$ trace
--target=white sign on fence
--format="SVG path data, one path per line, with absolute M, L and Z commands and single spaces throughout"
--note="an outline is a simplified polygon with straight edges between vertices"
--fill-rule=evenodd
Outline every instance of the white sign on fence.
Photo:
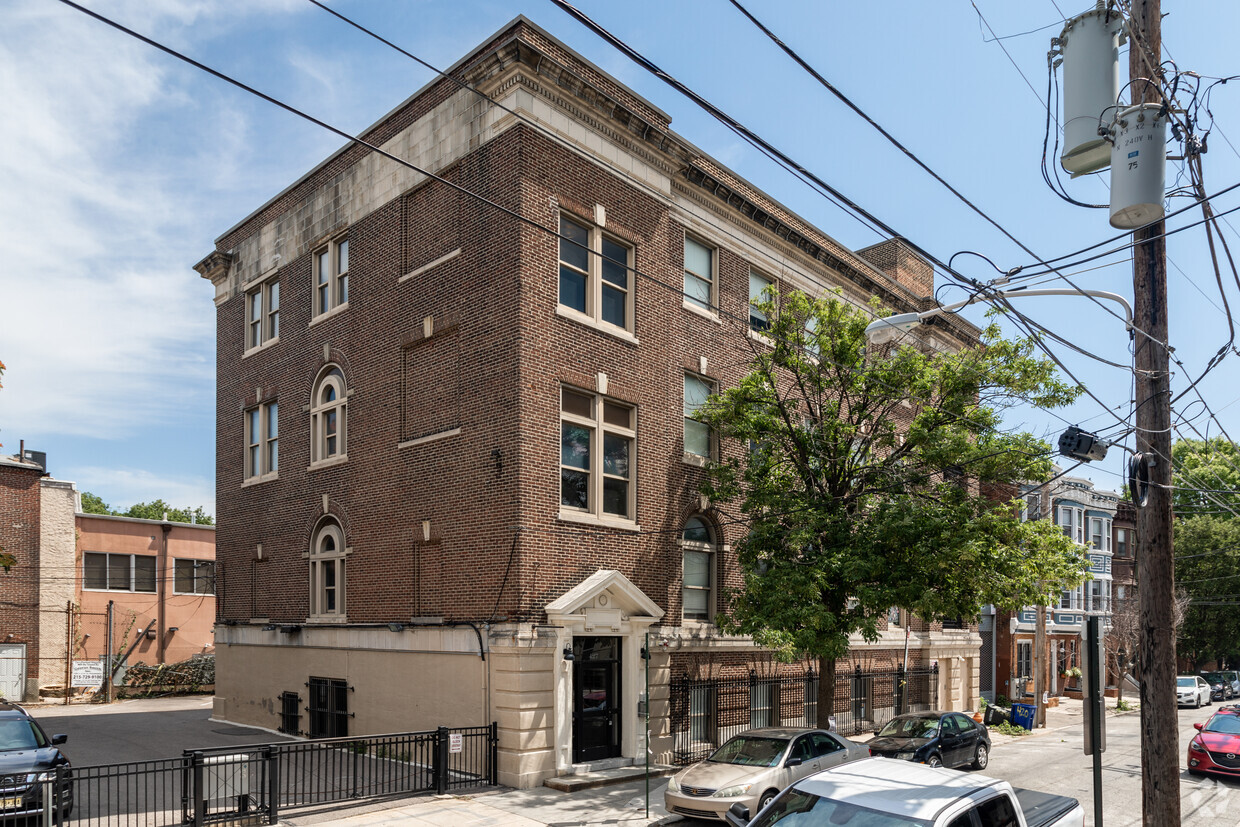
M 462 734 L 456 733 L 451 733 L 449 736 L 449 753 L 461 753 L 463 748 L 463 738 Z
M 103 685 L 104 671 L 104 664 L 100 661 L 76 661 L 72 662 L 71 681 L 71 686 L 75 688 L 98 688 Z

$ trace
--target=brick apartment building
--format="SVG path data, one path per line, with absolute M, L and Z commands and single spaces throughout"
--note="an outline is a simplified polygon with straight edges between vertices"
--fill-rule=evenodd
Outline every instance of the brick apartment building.
M 1115 598 L 1127 599 L 1135 581 L 1133 558 L 1135 547 L 1135 511 L 1113 491 L 1097 489 L 1091 480 L 1074 476 L 1057 476 L 1049 485 L 1035 488 L 1024 486 L 1025 519 L 1049 519 L 1078 544 L 1088 549 L 1090 579 L 1070 590 L 1064 590 L 1056 604 L 1046 608 L 1045 691 L 1054 696 L 1079 686 L 1074 679 L 1066 676 L 1069 670 L 1082 666 L 1084 620 L 1089 613 L 1102 615 L 1104 626 L 1109 627 Z M 1016 700 L 1033 691 L 1034 682 L 1037 608 L 1026 607 L 1015 613 L 1000 613 L 997 618 L 996 680 L 999 693 Z M 1116 676 L 1108 674 L 1108 686 Z
M 108 604 L 113 606 L 112 654 L 129 665 L 171 663 L 214 650 L 214 527 L 81 513 L 79 494 L 73 482 L 53 479 L 45 472 L 46 458 L 42 453 L 22 451 L 20 456 L 0 456 L 0 546 L 17 560 L 9 572 L 0 571 L 0 697 L 17 701 L 36 701 L 43 690 L 66 685 L 70 646 L 73 660 L 101 660 L 108 651 Z
M 358 145 L 346 146 L 224 234 L 196 269 L 214 284 L 217 315 L 218 652 L 216 718 L 317 736 L 499 723 L 500 783 L 527 788 L 589 761 L 643 756 L 646 726 L 638 711 L 647 676 L 642 651 L 649 634 L 652 750 L 659 761 L 672 749 L 669 683 L 677 678 L 786 671 L 746 639 L 724 637 L 713 623 L 726 587 L 739 582 L 731 545 L 741 530 L 698 494 L 705 462 L 722 447 L 693 420 L 695 399 L 739 379 L 763 340 L 749 300 L 768 285 L 820 295 L 833 288 L 859 306 L 875 295 L 900 312 L 927 308 L 933 271 L 897 240 L 852 253 L 668 130 L 669 117 L 524 18 L 518 18 L 455 65 L 367 130 L 365 140 L 464 189 L 460 191 Z M 953 629 L 895 615 L 877 643 L 857 642 L 852 666 L 896 666 L 908 644 L 911 665 L 938 663 L 941 705 L 967 709 L 977 696 L 978 635 L 967 623 Z M 926 346 L 953 349 L 976 337 L 976 329 L 954 320 L 934 327 Z M 491 105 L 456 79 L 521 113 L 520 118 Z

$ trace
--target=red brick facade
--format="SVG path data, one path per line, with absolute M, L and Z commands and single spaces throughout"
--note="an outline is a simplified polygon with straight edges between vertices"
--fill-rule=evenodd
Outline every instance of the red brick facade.
M 469 99 L 469 148 L 440 161 L 439 175 L 479 199 L 431 179 L 376 196 L 389 179 L 364 179 L 362 150 L 345 149 L 220 238 L 198 270 L 217 286 L 217 530 L 219 620 L 248 645 L 273 647 L 314 629 L 308 551 L 321 520 L 334 517 L 345 535 L 344 616 L 333 625 L 357 630 L 430 618 L 489 627 L 492 639 L 537 638 L 552 603 L 597 572 L 616 570 L 661 609 L 662 635 L 691 626 L 664 661 L 669 670 L 684 675 L 706 660 L 717 674 L 740 672 L 767 661 L 749 645 L 723 642 L 710 624 L 682 623 L 682 531 L 694 514 L 710 524 L 714 553 L 713 612 L 722 610 L 724 590 L 740 582 L 730 547 L 741 530 L 734 520 L 701 502 L 702 465 L 685 456 L 684 384 L 687 373 L 724 388 L 741 378 L 761 341 L 749 335 L 750 270 L 756 269 L 784 290 L 840 290 L 853 302 L 878 294 L 899 310 L 916 310 L 931 291 L 933 273 L 902 249 L 868 251 L 878 270 L 667 132 L 667 117 L 524 21 L 519 21 L 461 64 L 472 80 L 493 91 L 519 89 L 568 113 L 609 142 L 572 146 L 520 121 L 487 134 L 481 104 Z M 630 459 L 631 521 L 573 515 L 561 505 L 561 391 L 566 387 L 635 411 L 635 442 Z M 554 233 L 563 215 L 631 248 L 631 325 L 627 332 L 587 322 L 559 305 L 560 241 Z M 334 364 L 345 376 L 348 460 L 320 464 L 312 461 L 315 377 Z M 274 400 L 279 406 L 279 475 L 247 482 L 245 411 Z M 315 252 L 348 232 L 348 307 L 315 319 Z M 404 103 L 366 136 L 372 142 L 399 141 L 437 106 L 451 106 L 456 86 L 441 80 Z M 686 234 L 713 248 L 718 312 L 696 311 L 683 298 Z M 261 277 L 280 281 L 279 337 L 261 348 L 246 350 L 247 293 Z M 238 683 L 216 715 L 266 719 Z M 857 656 L 867 669 L 891 667 L 903 654 L 893 647 Z M 950 324 L 939 329 L 957 342 L 971 338 L 971 329 Z M 285 639 L 260 637 L 278 625 Z M 451 135 L 416 133 L 449 144 Z
M 42 469 L 35 465 L 0 459 L 0 526 L 0 547 L 16 559 L 16 565 L 8 572 L 0 571 L 0 644 L 25 644 L 25 672 L 27 676 L 37 674 L 40 655 L 39 642 L 39 612 L 40 484 Z

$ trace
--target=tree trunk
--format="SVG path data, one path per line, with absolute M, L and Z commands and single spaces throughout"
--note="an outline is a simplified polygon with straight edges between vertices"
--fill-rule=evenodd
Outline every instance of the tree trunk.
M 828 727 L 834 710 L 834 693 L 836 681 L 836 660 L 832 658 L 820 658 L 818 662 L 819 666 L 819 682 L 817 698 L 817 726 L 824 729 Z

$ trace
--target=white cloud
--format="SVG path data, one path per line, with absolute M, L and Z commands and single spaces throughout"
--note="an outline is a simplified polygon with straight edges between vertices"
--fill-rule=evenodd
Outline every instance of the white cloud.
M 105 501 L 114 509 L 123 510 L 137 503 L 162 499 L 171 506 L 179 508 L 193 508 L 201 505 L 207 513 L 215 514 L 215 487 L 213 479 L 183 475 L 163 476 L 142 469 L 89 466 L 68 467 L 63 477 L 76 483 L 78 490 L 103 494 Z
M 169 136 L 152 123 L 172 109 L 191 112 L 201 106 L 177 86 L 185 80 L 161 54 L 63 6 L 27 3 L 6 9 L 0 22 L 7 32 L 0 44 L 0 85 L 6 106 L 0 128 L 0 243 L 5 251 L 4 320 L 0 328 L 0 352 L 9 369 L 0 405 L 5 430 L 27 436 L 70 434 L 123 437 L 176 416 L 187 402 L 212 404 L 214 311 L 210 289 L 189 268 L 206 250 L 192 227 L 195 194 L 183 190 L 197 165 L 192 142 L 187 155 L 170 166 L 158 156 L 169 152 Z M 163 19 L 181 23 L 202 17 L 204 3 L 140 4 L 152 29 L 158 30 Z M 124 7 L 106 10 L 123 17 Z

